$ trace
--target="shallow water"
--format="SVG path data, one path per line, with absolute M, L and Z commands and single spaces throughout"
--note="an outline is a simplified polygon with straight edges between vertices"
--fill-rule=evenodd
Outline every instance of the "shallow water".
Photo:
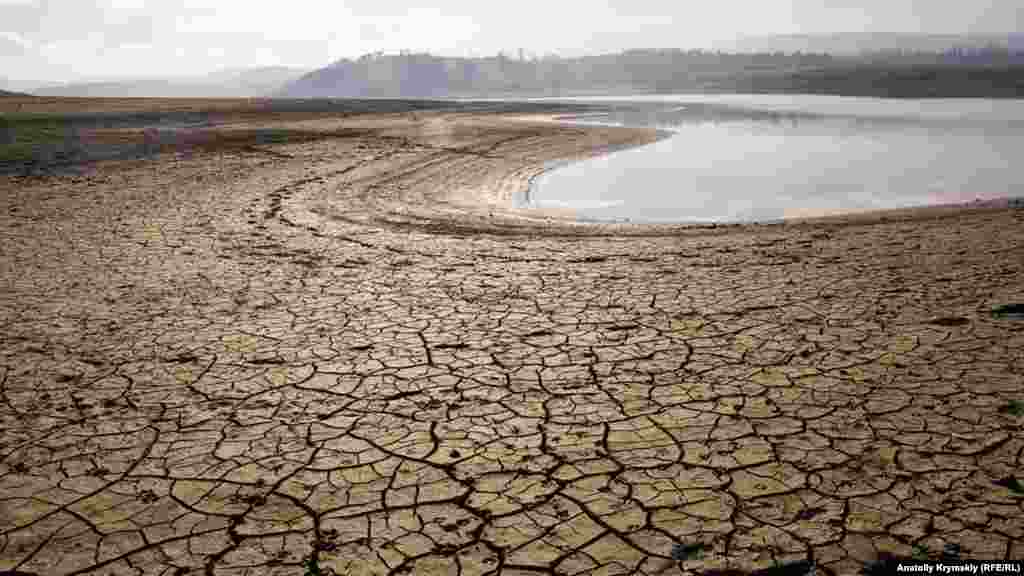
M 803 95 L 684 95 L 622 98 L 580 98 L 575 101 L 614 101 L 649 104 L 576 120 L 580 122 L 658 127 L 672 131 L 673 137 L 641 147 L 552 169 L 535 180 L 528 201 L 535 206 L 573 209 L 581 219 L 651 221 L 756 221 L 1019 196 L 1024 194 L 1024 165 L 1017 160 L 1024 145 L 1024 100 L 899 100 Z

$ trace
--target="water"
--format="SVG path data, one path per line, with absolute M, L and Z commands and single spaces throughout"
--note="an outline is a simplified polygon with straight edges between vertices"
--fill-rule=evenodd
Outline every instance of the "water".
M 574 101 L 631 103 L 602 116 L 589 115 L 578 122 L 658 127 L 674 132 L 670 139 L 553 169 L 536 179 L 530 191 L 530 205 L 570 209 L 582 219 L 676 222 L 764 221 L 785 218 L 1024 196 L 1024 164 L 1017 161 L 1024 146 L 1024 100 L 898 100 L 807 95 L 682 95 L 620 98 L 579 98 Z

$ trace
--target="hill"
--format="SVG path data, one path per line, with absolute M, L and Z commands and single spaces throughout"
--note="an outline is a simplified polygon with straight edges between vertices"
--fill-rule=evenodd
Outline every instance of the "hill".
M 856 56 L 790 52 L 725 53 L 694 50 L 631 50 L 615 54 L 569 58 L 512 59 L 501 54 L 485 58 L 451 58 L 422 53 L 369 54 L 354 60 L 342 59 L 288 83 L 278 94 L 285 97 L 306 98 L 340 97 L 351 98 L 383 97 L 404 98 L 567 96 L 571 95 L 711 92 L 811 93 L 893 97 L 1024 97 L 1024 52 L 995 47 L 981 48 L 954 47 L 941 51 L 885 51 Z
M 471 96 L 541 96 L 594 93 L 693 91 L 730 77 L 765 69 L 792 71 L 831 63 L 832 57 L 825 55 L 796 55 L 770 54 L 740 55 L 693 51 L 652 49 L 648 50 L 631 50 L 615 54 L 569 58 L 551 57 L 528 59 L 512 59 L 502 54 L 481 58 L 451 58 L 422 53 L 369 54 L 354 60 L 342 59 L 324 68 L 311 72 L 288 84 L 279 94 L 286 97 L 379 97 L 424 98 Z

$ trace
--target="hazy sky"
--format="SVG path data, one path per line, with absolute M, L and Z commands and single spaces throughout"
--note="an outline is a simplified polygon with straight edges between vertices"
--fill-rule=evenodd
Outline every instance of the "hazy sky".
M 0 0 L 0 79 L 65 80 L 87 77 L 190 75 L 231 67 L 273 65 L 318 67 L 342 57 L 355 57 L 371 51 L 423 50 L 442 55 L 490 55 L 502 50 L 514 55 L 521 47 L 529 54 L 559 53 L 567 56 L 642 47 L 708 48 L 742 35 L 855 31 L 1004 33 L 1024 30 L 1024 0 L 827 0 L 776 0 L 630 0 L 604 3 L 572 0 L 437 0 L 419 5 L 393 0 L 342 0 L 333 2 L 306 0 L 224 0 L 213 2 L 195 0 Z

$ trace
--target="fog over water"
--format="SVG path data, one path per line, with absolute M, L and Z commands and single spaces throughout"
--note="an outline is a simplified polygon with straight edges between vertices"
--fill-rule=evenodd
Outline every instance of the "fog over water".
M 1017 160 L 1024 145 L 1024 100 L 951 99 L 947 100 L 902 100 L 805 95 L 726 95 L 647 96 L 624 98 L 579 98 L 574 101 L 647 103 L 659 106 L 634 106 L 599 116 L 589 115 L 576 122 L 658 127 L 675 133 L 670 139 L 553 169 L 535 179 L 528 201 L 534 206 L 573 209 L 581 219 L 698 222 L 753 221 L 1020 196 L 1024 195 L 1024 165 Z

